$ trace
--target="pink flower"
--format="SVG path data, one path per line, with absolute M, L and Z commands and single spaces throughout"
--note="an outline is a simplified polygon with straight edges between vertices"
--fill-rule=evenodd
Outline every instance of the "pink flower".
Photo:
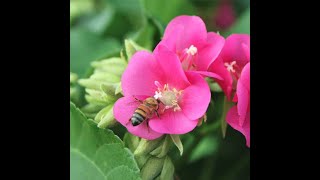
M 245 136 L 246 140 L 246 144 L 249 148 L 250 146 L 250 62 L 245 65 L 245 66 L 242 71 L 240 78 L 238 81 L 237 85 L 237 89 L 236 94 L 237 92 L 238 101 L 237 105 L 231 108 L 227 114 L 226 119 L 229 125 L 240 132 Z
M 219 4 L 217 9 L 215 13 L 216 13 L 214 20 L 216 26 L 221 29 L 223 30 L 227 29 L 234 23 L 235 19 L 235 12 L 231 2 L 229 1 L 231 0 L 221 0 Z
M 222 79 L 213 72 L 207 72 L 209 66 L 218 56 L 220 52 L 223 47 L 225 41 L 223 37 L 213 32 L 207 33 L 206 27 L 204 23 L 200 17 L 196 16 L 191 16 L 183 15 L 177 17 L 170 21 L 165 30 L 163 38 L 159 44 L 154 51 L 155 53 L 160 45 L 165 46 L 171 51 L 175 53 L 179 58 L 185 71 L 195 71 L 198 73 L 215 78 Z
M 216 79 L 217 83 L 219 84 L 229 100 L 231 99 L 232 93 L 236 93 L 235 92 L 237 85 L 236 85 L 240 75 L 243 68 L 250 60 L 250 36 L 245 34 L 232 34 L 227 38 L 224 46 L 219 56 L 209 67 L 208 71 L 213 72 L 217 74 L 223 78 L 223 80 Z M 237 102 L 237 96 L 234 96 L 234 101 Z
M 146 51 L 139 51 L 134 54 L 129 63 L 127 68 L 122 76 L 121 83 L 124 96 L 117 101 L 114 106 L 114 118 L 127 128 L 129 132 L 137 136 L 150 140 L 155 139 L 164 134 L 184 134 L 194 129 L 197 125 L 199 119 L 205 114 L 211 98 L 210 90 L 206 82 L 201 75 L 191 72 L 184 72 L 178 57 L 164 46 L 159 45 L 157 51 L 153 54 Z M 136 126 L 132 126 L 131 122 L 129 121 L 140 102 L 136 101 L 133 96 L 143 101 L 148 97 L 155 97 L 161 101 L 161 108 L 158 110 L 160 118 L 155 115 L 148 120 Z

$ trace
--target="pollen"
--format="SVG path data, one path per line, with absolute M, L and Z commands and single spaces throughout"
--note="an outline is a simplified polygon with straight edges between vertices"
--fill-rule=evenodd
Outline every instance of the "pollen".
M 158 99 L 162 97 L 162 96 L 161 92 L 156 91 L 154 97 L 156 99 Z
M 158 91 L 155 92 L 154 98 L 158 99 L 161 101 L 165 108 L 164 110 L 167 109 L 173 108 L 174 111 L 180 111 L 181 109 L 179 105 L 180 98 L 182 94 L 182 90 L 179 91 L 175 88 L 170 88 L 168 84 L 166 84 L 161 88 L 160 89 L 158 85 Z M 159 84 L 157 83 L 155 82 L 155 84 Z
M 197 52 L 197 48 L 195 46 L 191 45 L 187 50 L 187 52 L 186 50 L 187 54 L 194 56 Z
M 229 72 L 233 72 L 234 73 L 235 72 L 234 65 L 236 65 L 236 61 L 232 61 L 231 63 L 226 63 L 228 62 L 224 63 L 224 64 Z

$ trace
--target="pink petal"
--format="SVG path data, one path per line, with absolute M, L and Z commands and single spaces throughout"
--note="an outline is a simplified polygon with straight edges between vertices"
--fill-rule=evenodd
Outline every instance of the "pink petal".
M 241 73 L 239 81 L 241 81 L 247 90 L 250 91 L 250 62 L 246 64 Z
M 195 73 L 208 77 L 210 77 L 216 79 L 223 80 L 223 78 L 219 75 L 218 74 L 206 71 L 187 71 L 185 72 Z
M 150 52 L 144 51 L 137 51 L 132 57 L 127 67 L 122 76 L 121 83 L 124 96 L 140 95 L 153 96 L 157 88 L 154 84 L 154 81 L 162 79 L 163 74 L 159 68 L 157 62 L 154 57 Z
M 221 51 L 224 45 L 225 41 L 225 39 L 221 36 L 213 32 L 209 32 L 207 35 L 207 42 L 205 46 L 201 49 L 200 49 L 198 54 L 198 58 L 195 59 L 195 63 L 197 67 L 197 70 L 202 71 L 206 71 L 209 67 L 210 64 L 217 58 Z
M 240 78 L 237 85 L 237 93 L 238 101 L 237 108 L 238 106 L 239 121 L 240 125 L 242 126 L 245 120 L 250 104 L 250 63 L 248 63 L 243 70 Z
M 175 112 L 171 109 L 167 109 L 160 117 L 160 118 L 157 117 L 150 119 L 149 124 L 150 127 L 154 130 L 160 133 L 169 134 L 184 134 L 189 132 L 193 130 L 197 125 L 198 121 L 196 120 L 191 120 L 186 117 L 182 111 L 177 111 Z
M 207 32 L 206 27 L 204 23 L 200 17 L 196 16 L 191 16 L 183 15 L 177 17 L 170 21 L 165 30 L 164 34 L 163 39 L 167 41 L 167 40 L 172 38 L 175 39 L 178 37 L 178 40 L 176 46 L 176 51 L 180 51 L 193 45 L 199 48 L 206 42 Z M 180 31 L 181 26 L 183 27 L 183 31 Z M 171 33 L 174 32 L 178 32 L 176 31 L 180 32 L 178 34 L 176 33 Z
M 184 28 L 183 25 L 179 24 L 174 28 L 168 29 L 166 29 L 166 33 L 162 40 L 160 42 L 156 47 L 154 50 L 154 52 L 158 50 L 158 47 L 161 43 L 161 45 L 165 45 L 167 48 L 174 52 L 177 52 L 176 45 L 177 47 L 177 42 L 181 42 L 183 32 Z
M 219 56 L 210 66 L 208 70 L 210 72 L 212 72 L 218 74 L 221 78 L 222 76 L 223 80 L 215 79 L 215 80 L 220 86 L 226 95 L 229 101 L 231 97 L 232 86 L 233 80 L 228 70 L 225 68 L 224 63 L 221 57 Z
M 250 112 L 248 112 L 245 120 L 243 126 L 240 126 L 239 123 L 239 117 L 237 109 L 237 106 L 233 106 L 228 112 L 226 118 L 228 124 L 233 128 L 240 132 L 245 136 L 246 140 L 246 144 L 249 148 L 250 146 Z
M 242 48 L 245 53 L 246 57 L 246 58 L 250 60 L 250 50 L 249 46 L 243 43 L 241 44 L 242 46 Z
M 163 74 L 163 78 L 157 81 L 162 82 L 162 84 L 168 83 L 170 87 L 174 87 L 178 89 L 183 89 L 190 85 L 190 83 L 185 74 L 183 70 L 179 59 L 177 55 L 173 52 L 169 50 L 166 46 L 160 45 L 159 45 L 157 51 L 153 53 L 158 63 L 158 69 L 161 69 L 161 73 L 160 71 L 159 73 Z
M 115 103 L 113 111 L 115 119 L 128 129 L 128 130 L 131 134 L 150 140 L 156 139 L 164 134 L 162 134 L 154 131 L 154 130 L 147 126 L 146 121 L 137 126 L 132 126 L 130 119 L 132 116 L 135 110 L 138 106 L 141 103 L 137 101 L 132 97 L 122 97 Z M 145 98 L 141 98 L 141 100 L 143 99 Z M 136 96 L 139 97 L 141 96 Z
M 221 52 L 221 57 L 223 58 L 224 62 L 227 62 L 236 61 L 238 65 L 242 67 L 250 61 L 250 59 L 248 59 L 248 50 L 250 50 L 250 35 L 244 34 L 232 34 L 227 38 L 224 46 Z M 249 48 L 244 48 L 246 46 Z
M 211 99 L 211 94 L 210 89 L 207 83 L 201 75 L 194 73 L 186 72 L 186 74 L 189 80 L 192 85 L 187 88 L 183 90 L 181 100 L 179 104 L 185 116 L 189 118 L 191 120 L 197 120 L 205 114 L 206 112 Z

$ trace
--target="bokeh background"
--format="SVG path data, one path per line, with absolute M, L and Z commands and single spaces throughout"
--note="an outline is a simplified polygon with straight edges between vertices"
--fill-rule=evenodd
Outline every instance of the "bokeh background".
M 142 46 L 152 50 L 161 39 L 164 30 L 168 22 L 175 17 L 179 15 L 196 15 L 201 17 L 205 22 L 208 31 L 219 32 L 222 36 L 226 37 L 232 33 L 243 33 L 250 34 L 250 0 L 70 0 L 70 71 L 75 73 L 81 78 L 89 77 L 92 72 L 90 62 L 113 56 L 119 56 L 120 51 L 123 47 L 124 39 L 130 38 Z M 224 139 L 221 130 L 222 107 L 224 95 L 220 92 L 212 93 L 212 102 L 209 107 L 207 116 L 208 118 L 206 125 L 196 129 L 191 133 L 182 136 L 182 141 L 184 145 L 184 155 L 180 157 L 177 149 L 173 148 L 171 152 L 171 156 L 175 164 L 177 178 L 182 179 L 213 180 L 233 180 L 250 179 L 250 149 L 245 146 L 245 138 L 239 133 L 228 126 L 225 138 Z M 122 138 L 125 131 L 123 127 L 117 126 L 113 131 Z

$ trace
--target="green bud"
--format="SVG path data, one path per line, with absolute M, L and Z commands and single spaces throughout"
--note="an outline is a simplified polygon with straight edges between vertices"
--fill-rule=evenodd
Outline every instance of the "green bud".
M 148 50 L 140 46 L 133 41 L 129 39 L 125 39 L 125 49 L 127 56 L 128 61 L 130 61 L 130 60 L 132 56 L 136 51 L 143 50 Z
M 117 98 L 116 94 L 115 92 L 118 84 L 101 84 L 100 89 L 107 95 L 112 97 Z
M 222 90 L 218 83 L 214 82 L 214 83 L 209 84 L 210 88 L 213 92 L 222 92 Z
M 82 86 L 83 86 L 87 89 L 101 90 L 100 89 L 100 84 L 102 83 L 96 80 L 88 79 L 81 79 L 77 82 Z
M 121 77 L 120 76 L 115 74 L 111 72 L 95 72 L 90 78 L 90 79 L 97 80 L 101 82 L 116 83 L 120 81 L 121 81 Z
M 110 105 L 109 105 L 103 109 L 95 116 L 94 121 L 98 123 L 98 127 L 101 128 L 113 127 L 117 122 L 114 118 L 113 115 L 113 104 L 112 104 Z
M 135 151 L 139 144 L 140 138 L 137 136 L 132 135 L 132 134 L 127 132 L 124 136 L 123 140 L 125 144 L 126 148 L 127 147 L 133 152 Z
M 161 145 L 156 148 L 156 149 L 151 152 L 150 153 L 150 154 L 159 158 L 162 158 L 167 155 L 168 152 L 172 144 L 172 141 L 170 135 L 166 135 L 165 139 L 163 140 L 165 141 L 162 141 Z
M 175 145 L 179 150 L 180 152 L 181 157 L 183 153 L 183 146 L 181 141 L 179 135 L 174 135 L 172 134 L 170 135 L 172 140 Z
M 70 72 L 70 84 L 73 83 L 75 83 L 76 82 L 78 78 L 77 74 Z
M 174 166 L 169 156 L 165 156 L 167 157 L 165 158 L 163 168 L 160 176 L 160 180 L 173 180 L 174 178 Z
M 116 87 L 115 93 L 117 96 L 120 92 L 122 95 L 122 91 L 121 82 L 119 82 Z
M 105 107 L 105 105 L 100 106 L 93 104 L 87 104 L 81 108 L 82 113 L 83 112 L 90 113 L 98 113 L 101 109 Z
M 104 106 L 108 104 L 112 103 L 112 101 L 108 102 L 104 99 L 102 100 L 103 99 L 98 99 L 93 97 L 89 95 L 85 95 L 85 98 L 88 103 L 93 104 L 99 106 Z
M 149 153 L 158 147 L 159 145 L 163 140 L 163 136 L 157 139 L 153 140 L 151 140 L 141 139 L 137 148 L 134 152 L 134 155 L 137 156 L 141 156 Z
M 146 155 L 139 156 L 135 156 L 136 161 L 140 169 L 141 168 L 142 168 L 151 156 L 150 154 L 146 154 Z
M 211 91 L 216 92 L 222 92 L 222 90 L 218 83 L 216 82 L 211 78 L 207 78 L 209 77 L 205 78 L 209 86 Z
M 162 171 L 165 159 L 164 158 L 150 157 L 147 162 L 146 162 L 142 168 L 141 173 L 142 180 L 152 180 L 156 178 L 161 172 Z

